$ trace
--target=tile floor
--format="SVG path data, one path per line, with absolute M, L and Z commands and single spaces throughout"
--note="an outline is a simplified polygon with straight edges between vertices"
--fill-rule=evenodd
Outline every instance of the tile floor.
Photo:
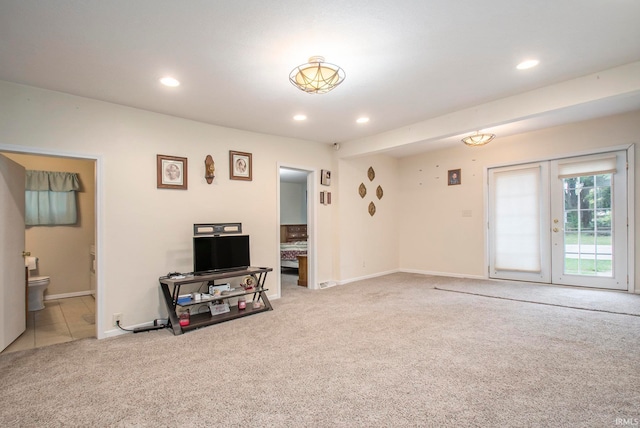
M 45 300 L 45 308 L 39 311 L 28 312 L 27 319 L 26 331 L 4 350 L 1 354 L 51 345 L 89 337 L 96 337 L 95 314 L 95 299 L 91 296 L 78 297 L 55 300 Z

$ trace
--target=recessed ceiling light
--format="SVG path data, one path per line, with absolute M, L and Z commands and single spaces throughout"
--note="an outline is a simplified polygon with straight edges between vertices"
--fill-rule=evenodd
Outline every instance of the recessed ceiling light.
M 524 61 L 517 65 L 517 69 L 522 70 L 528 69 L 537 66 L 539 63 L 539 61 L 534 59 L 530 59 L 532 60 L 528 60 Z
M 172 77 L 167 76 L 160 79 L 160 81 L 163 85 L 171 87 L 176 87 L 180 85 L 180 82 L 176 79 Z
M 293 118 L 294 120 L 299 121 L 303 121 L 307 119 L 306 115 L 300 114 L 293 116 Z
M 361 117 L 356 120 L 357 123 L 362 124 L 369 122 L 370 119 L 367 117 Z

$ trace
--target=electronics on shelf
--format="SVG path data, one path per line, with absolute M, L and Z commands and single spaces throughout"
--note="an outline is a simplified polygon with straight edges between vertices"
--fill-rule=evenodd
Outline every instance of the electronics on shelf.
M 193 246 L 194 274 L 201 274 L 224 271 L 245 269 L 251 265 L 250 260 L 250 244 L 248 235 L 226 235 L 222 236 L 195 236 L 193 239 Z

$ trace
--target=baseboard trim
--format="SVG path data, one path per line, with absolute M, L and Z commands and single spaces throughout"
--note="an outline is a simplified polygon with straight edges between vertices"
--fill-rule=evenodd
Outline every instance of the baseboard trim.
M 94 294 L 89 289 L 88 291 L 76 292 L 69 293 L 55 294 L 48 294 L 44 296 L 44 300 L 54 300 L 68 298 L 85 296 Z
M 475 279 L 489 279 L 485 276 L 479 275 L 461 274 L 444 272 L 428 271 L 412 269 L 399 269 L 398 272 L 419 274 L 426 275 L 446 277 L 462 278 Z
M 368 279 L 375 278 L 391 274 L 400 272 L 400 270 L 396 269 L 393 270 L 385 271 L 359 277 L 342 280 L 336 282 L 337 285 L 344 285 L 349 283 Z

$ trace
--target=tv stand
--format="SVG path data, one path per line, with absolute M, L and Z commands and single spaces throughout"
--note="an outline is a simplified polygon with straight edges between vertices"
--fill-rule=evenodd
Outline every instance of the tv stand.
M 266 294 L 268 290 L 264 288 L 267 273 L 272 271 L 272 268 L 260 267 L 249 267 L 245 269 L 201 275 L 187 275 L 183 278 L 174 278 L 160 277 L 159 282 L 168 311 L 169 325 L 175 336 L 191 330 L 263 312 L 273 310 Z M 237 290 L 225 295 L 215 296 L 197 301 L 190 299 L 179 299 L 181 287 L 188 284 L 211 283 L 225 279 L 245 276 L 254 275 L 257 279 L 253 289 L 245 290 Z M 190 314 L 190 324 L 186 326 L 180 326 L 176 310 L 178 306 L 183 307 L 188 306 L 205 305 L 210 302 L 228 302 L 228 299 L 240 297 L 252 294 L 252 301 L 246 303 L 246 309 L 240 309 L 236 306 L 230 306 L 230 312 L 213 315 L 208 311 L 206 313 Z M 254 302 L 261 302 L 260 308 L 254 308 Z

